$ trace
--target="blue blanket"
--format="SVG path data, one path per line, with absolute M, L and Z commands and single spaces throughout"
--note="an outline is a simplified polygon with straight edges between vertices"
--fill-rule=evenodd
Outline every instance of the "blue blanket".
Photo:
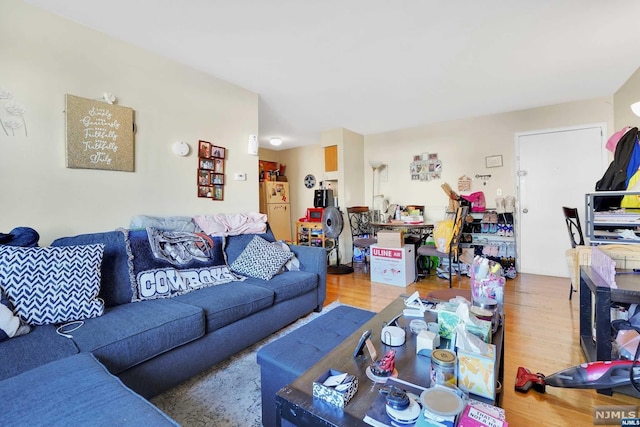
M 133 294 L 132 301 L 171 297 L 183 294 L 199 288 L 231 282 L 244 280 L 244 278 L 233 274 L 227 265 L 224 250 L 224 237 L 212 237 L 203 233 L 175 232 L 162 231 L 154 228 L 148 228 L 144 230 L 124 230 L 127 247 Z

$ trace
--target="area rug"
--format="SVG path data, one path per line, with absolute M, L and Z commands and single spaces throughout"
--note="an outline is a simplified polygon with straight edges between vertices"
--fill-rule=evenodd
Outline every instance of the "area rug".
M 285 335 L 342 304 L 334 302 L 324 307 L 321 313 L 312 313 L 206 371 L 152 399 L 152 403 L 184 427 L 234 427 L 238 426 L 249 427 L 262 427 L 261 416 L 260 369 L 256 359 L 257 351 L 263 346 Z

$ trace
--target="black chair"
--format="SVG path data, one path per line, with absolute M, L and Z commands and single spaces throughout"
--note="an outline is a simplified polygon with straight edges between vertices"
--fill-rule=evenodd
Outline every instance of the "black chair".
M 416 264 L 419 265 L 422 257 L 427 257 L 426 263 L 427 267 L 427 275 L 431 269 L 431 264 L 428 257 L 434 256 L 440 258 L 448 258 L 448 272 L 449 288 L 452 288 L 452 281 L 453 265 L 454 259 L 457 263 L 457 271 L 458 281 L 460 281 L 460 272 L 459 247 L 460 237 L 462 233 L 463 223 L 467 215 L 468 210 L 468 206 L 461 206 L 456 209 L 453 220 L 454 225 L 448 252 L 439 252 L 436 245 L 424 245 L 419 247 L 416 252 Z
M 368 206 L 356 206 L 354 207 L 348 207 L 347 210 L 352 239 L 352 261 L 351 266 L 353 267 L 354 258 L 353 249 L 358 248 L 362 251 L 363 255 L 364 270 L 367 272 L 367 257 L 366 253 L 371 246 L 377 242 L 377 238 L 373 237 L 372 230 L 370 226 L 370 214 Z
M 583 233 L 577 209 L 576 208 L 562 207 L 563 211 L 572 249 L 585 244 Z M 571 301 L 573 292 L 576 292 L 577 290 L 573 285 L 573 283 L 570 283 L 570 289 L 569 298 Z

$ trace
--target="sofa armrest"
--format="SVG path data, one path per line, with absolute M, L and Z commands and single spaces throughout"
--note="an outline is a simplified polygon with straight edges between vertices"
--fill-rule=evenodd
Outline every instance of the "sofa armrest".
M 300 262 L 302 270 L 318 274 L 318 306 L 315 311 L 321 311 L 323 305 L 326 298 L 326 286 L 327 264 L 327 253 L 325 248 L 317 247 L 294 245 L 290 245 L 290 248 Z

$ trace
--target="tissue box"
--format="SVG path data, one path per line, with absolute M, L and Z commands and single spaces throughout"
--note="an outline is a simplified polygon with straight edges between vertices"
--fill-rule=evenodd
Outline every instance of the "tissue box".
M 480 338 L 487 343 L 491 343 L 492 339 L 492 322 L 484 320 L 477 319 L 477 325 L 466 324 L 466 330 L 476 336 Z
M 313 396 L 323 400 L 337 407 L 344 408 L 351 398 L 354 396 L 358 389 L 358 380 L 355 376 L 349 388 L 343 391 L 338 391 L 333 387 L 328 387 L 323 384 L 327 378 L 333 375 L 339 375 L 343 373 L 332 369 L 327 371 L 313 382 Z
M 463 322 L 457 314 L 447 311 L 442 311 L 438 313 L 438 322 L 440 327 L 439 332 L 440 336 L 447 339 L 451 339 L 454 333 L 456 326 Z M 492 335 L 492 323 L 488 321 L 477 319 L 477 325 L 467 324 L 466 323 L 465 328 L 468 332 L 477 336 L 485 342 L 491 343 Z
M 439 333 L 442 338 L 450 339 L 453 337 L 456 326 L 462 322 L 458 315 L 452 312 L 446 311 L 440 311 L 438 315 Z
M 458 371 L 458 387 L 467 392 L 494 400 L 496 395 L 496 374 L 495 370 L 496 352 L 496 347 L 492 344 L 488 344 L 489 350 L 489 354 L 478 354 L 458 349 L 457 353 Z
M 505 413 L 504 409 L 497 407 L 471 399 L 470 399 L 461 416 L 458 423 L 458 427 L 509 427 L 505 417 Z

